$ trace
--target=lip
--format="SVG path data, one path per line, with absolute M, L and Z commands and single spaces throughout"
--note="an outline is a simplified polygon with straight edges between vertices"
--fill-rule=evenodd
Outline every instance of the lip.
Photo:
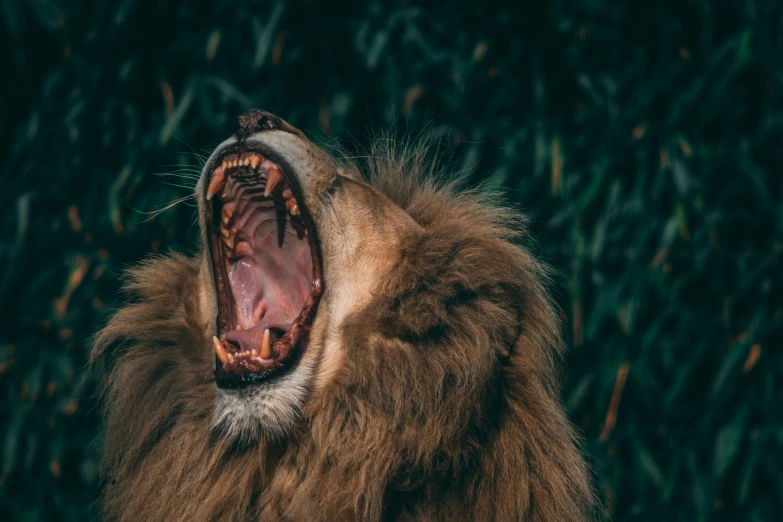
M 206 235 L 218 302 L 217 337 L 222 340 L 236 323 L 236 305 L 229 280 L 220 234 L 220 224 L 222 203 L 219 197 L 207 201 L 207 188 L 216 170 L 228 155 L 247 153 L 256 153 L 278 165 L 285 181 L 299 204 L 299 217 L 304 224 L 312 261 L 312 285 L 304 305 L 290 327 L 272 345 L 274 358 L 270 363 L 258 364 L 257 360 L 249 362 L 237 356 L 229 365 L 225 365 L 215 356 L 215 379 L 218 387 L 228 389 L 245 387 L 270 381 L 293 369 L 307 348 L 311 328 L 323 290 L 323 283 L 320 245 L 315 224 L 306 206 L 305 199 L 295 171 L 291 165 L 273 151 L 258 143 L 232 143 L 218 150 L 207 167 L 208 176 L 201 195 L 205 205 Z M 226 344 L 228 351 L 237 347 Z

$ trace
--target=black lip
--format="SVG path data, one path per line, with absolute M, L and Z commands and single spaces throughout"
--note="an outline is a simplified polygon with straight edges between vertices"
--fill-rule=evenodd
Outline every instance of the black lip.
M 308 344 L 310 331 L 323 291 L 322 261 L 319 240 L 314 222 L 306 205 L 301 186 L 292 166 L 273 151 L 263 145 L 238 142 L 225 147 L 217 153 L 208 165 L 209 178 L 227 155 L 248 152 L 255 152 L 269 159 L 278 165 L 299 204 L 302 218 L 307 229 L 309 245 L 313 256 L 313 282 L 308 300 L 290 330 L 275 344 L 276 349 L 281 341 L 286 343 L 285 354 L 276 364 L 262 372 L 239 374 L 226 372 L 216 355 L 214 376 L 217 386 L 224 389 L 238 389 L 267 382 L 290 371 L 298 364 Z M 205 183 L 201 197 L 205 200 L 208 245 L 215 284 L 218 296 L 217 332 L 219 337 L 231 328 L 234 309 L 233 298 L 226 299 L 226 295 L 232 296 L 226 272 L 225 261 L 220 251 L 219 228 L 219 213 L 214 212 L 215 207 L 223 203 L 217 198 L 206 202 L 206 187 L 209 183 Z M 224 299 L 232 306 L 226 306 Z

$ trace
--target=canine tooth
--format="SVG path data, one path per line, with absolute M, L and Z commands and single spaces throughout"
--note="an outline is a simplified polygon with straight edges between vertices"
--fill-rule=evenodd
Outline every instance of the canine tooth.
M 283 177 L 279 169 L 275 168 L 270 168 L 267 173 L 267 180 L 265 189 L 264 196 L 267 197 L 272 193 L 279 182 L 283 180 Z
M 215 351 L 221 363 L 225 364 L 229 358 L 229 354 L 228 353 L 223 346 L 216 336 L 213 336 L 213 343 Z
M 222 188 L 225 183 L 225 177 L 224 173 L 222 169 L 219 168 L 214 171 L 212 179 L 209 184 L 207 191 L 206 197 L 207 201 L 211 200 L 214 195 Z
M 230 223 L 233 216 L 234 210 L 229 207 L 224 207 L 222 211 L 222 224 L 227 227 L 229 223 Z
M 259 354 L 262 359 L 269 359 L 272 357 L 271 344 L 271 334 L 269 329 L 265 329 L 263 335 L 261 345 L 259 350 Z
M 282 192 L 283 197 L 286 199 L 292 198 L 293 196 L 292 190 L 290 188 L 286 187 Z
M 262 161 L 262 159 L 259 155 L 255 154 L 250 158 L 250 164 L 254 170 L 255 170 Z

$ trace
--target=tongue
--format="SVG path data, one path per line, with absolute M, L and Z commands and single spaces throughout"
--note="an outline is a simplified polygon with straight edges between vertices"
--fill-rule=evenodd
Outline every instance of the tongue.
M 237 330 L 231 331 L 226 334 L 226 339 L 237 346 L 238 346 L 240 351 L 245 351 L 260 350 L 260 348 L 265 328 L 261 324 L 248 330 Z M 272 344 L 278 340 L 280 336 L 279 330 L 270 330 Z

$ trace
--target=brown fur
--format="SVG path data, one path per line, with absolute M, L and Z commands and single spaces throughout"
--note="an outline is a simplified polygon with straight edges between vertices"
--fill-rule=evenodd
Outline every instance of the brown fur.
M 421 152 L 398 155 L 385 146 L 374 151 L 368 185 L 345 176 L 342 181 L 355 203 L 377 217 L 380 228 L 397 226 L 381 217 L 398 207 L 418 225 L 389 232 L 392 256 L 369 302 L 339 324 L 343 357 L 318 380 L 290 437 L 271 442 L 231 440 L 213 428 L 212 419 L 216 391 L 212 373 L 214 355 L 210 349 L 209 276 L 203 259 L 175 255 L 155 258 L 130 271 L 127 288 L 134 301 L 119 311 L 96 338 L 92 358 L 106 367 L 106 435 L 103 444 L 103 470 L 106 483 L 102 504 L 105 519 L 121 521 L 369 520 L 580 521 L 593 518 L 594 506 L 587 469 L 557 395 L 556 364 L 561 347 L 557 321 L 543 285 L 544 273 L 540 264 L 514 242 L 520 227 L 514 213 L 473 193 L 459 193 L 417 174 L 425 170 Z

